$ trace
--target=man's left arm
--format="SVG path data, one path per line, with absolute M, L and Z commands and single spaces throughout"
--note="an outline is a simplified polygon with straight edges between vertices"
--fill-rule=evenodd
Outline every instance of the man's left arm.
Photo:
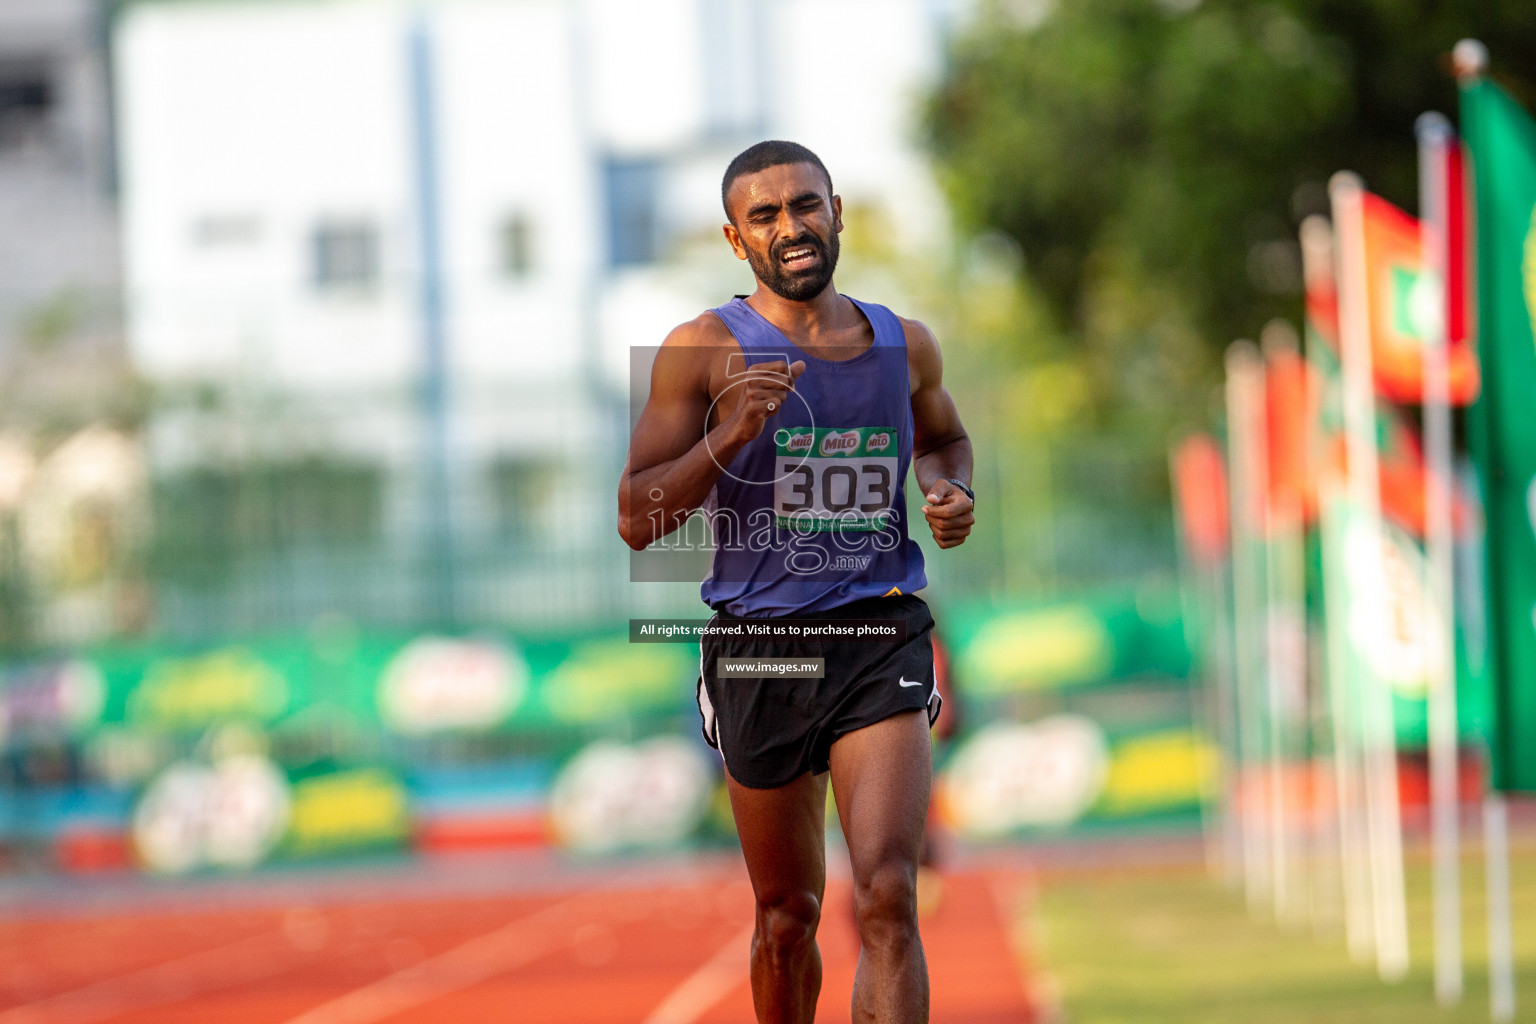
M 933 334 L 920 322 L 903 319 L 912 389 L 910 398 L 914 424 L 914 472 L 926 498 L 922 511 L 940 549 L 953 547 L 963 543 L 974 525 L 973 501 L 955 481 L 970 487 L 973 467 L 972 447 L 950 393 L 943 386 L 941 353 Z

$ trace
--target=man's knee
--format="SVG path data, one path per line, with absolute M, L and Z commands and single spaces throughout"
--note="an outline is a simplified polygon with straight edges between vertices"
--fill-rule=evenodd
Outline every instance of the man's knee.
M 916 896 L 915 891 L 916 868 L 914 864 L 901 861 L 894 861 L 877 866 L 864 878 L 855 881 L 855 903 L 857 922 L 862 942 L 867 947 L 898 947 L 915 939 L 917 934 Z
M 757 940 L 764 952 L 774 961 L 794 958 L 813 945 L 821 913 L 820 901 L 814 893 L 804 892 L 766 902 L 760 901 L 757 907 Z

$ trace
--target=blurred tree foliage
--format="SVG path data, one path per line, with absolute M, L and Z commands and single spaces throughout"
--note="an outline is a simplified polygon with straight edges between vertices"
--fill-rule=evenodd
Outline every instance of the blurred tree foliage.
M 1518 0 L 985 0 L 976 24 L 952 42 L 950 66 L 927 106 L 925 131 L 961 230 L 973 236 L 993 232 L 1017 245 L 1020 284 L 1044 314 L 1012 318 L 1014 331 L 990 330 L 993 367 L 1046 367 L 1048 382 L 1018 376 L 1019 400 L 1055 403 L 1047 419 L 1068 416 L 1072 430 L 1142 438 L 1159 459 L 1172 429 L 1209 420 L 1222 350 L 1233 337 L 1254 336 L 1270 316 L 1299 317 L 1300 268 L 1295 226 L 1303 215 L 1326 210 L 1326 180 L 1336 169 L 1356 169 L 1373 189 L 1412 211 L 1418 203 L 1414 119 L 1428 109 L 1455 115 L 1456 95 L 1447 55 L 1457 40 L 1470 35 L 1489 44 L 1494 74 L 1529 103 L 1536 94 L 1536 2 Z

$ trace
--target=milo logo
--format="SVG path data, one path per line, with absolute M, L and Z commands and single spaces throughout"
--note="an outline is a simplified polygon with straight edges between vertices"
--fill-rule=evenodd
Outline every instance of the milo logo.
M 814 433 L 798 433 L 791 435 L 785 446 L 787 452 L 801 452 L 811 450 L 814 440 Z
M 867 451 L 872 452 L 883 450 L 889 447 L 891 440 L 891 436 L 889 432 L 882 431 L 873 434 L 868 438 L 866 446 Z
M 850 429 L 844 432 L 830 432 L 823 437 L 820 448 L 820 454 L 824 456 L 849 453 L 857 450 L 860 444 L 860 436 L 857 430 Z

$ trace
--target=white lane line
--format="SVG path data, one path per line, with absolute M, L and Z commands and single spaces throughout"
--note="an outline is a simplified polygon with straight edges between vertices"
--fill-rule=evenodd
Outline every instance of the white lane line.
M 470 987 L 493 976 L 510 971 L 572 942 L 569 920 L 573 908 L 595 895 L 590 889 L 440 953 L 317 1006 L 288 1020 L 285 1024 L 367 1024 L 398 1014 L 428 1001 Z M 613 924 L 640 916 L 651 908 L 637 899 L 634 906 L 611 919 Z M 610 899 L 613 893 L 600 893 Z
M 705 1012 L 718 1003 L 748 979 L 747 954 L 754 928 L 750 927 L 735 936 L 717 951 L 712 957 L 668 995 L 646 1019 L 644 1024 L 693 1024 Z
M 1032 1012 L 1031 1020 L 1054 1021 L 1062 1019 L 1060 986 L 1039 961 L 1039 920 L 1037 906 L 1038 882 L 1033 874 L 1024 874 L 1010 884 L 997 874 L 990 881 L 995 906 L 1009 945 L 1016 974 L 1026 1002 Z
M 0 1024 L 90 1024 L 113 1016 L 175 1002 L 216 989 L 254 981 L 288 968 L 298 954 L 286 947 L 280 932 L 266 932 L 152 965 L 0 1012 Z

